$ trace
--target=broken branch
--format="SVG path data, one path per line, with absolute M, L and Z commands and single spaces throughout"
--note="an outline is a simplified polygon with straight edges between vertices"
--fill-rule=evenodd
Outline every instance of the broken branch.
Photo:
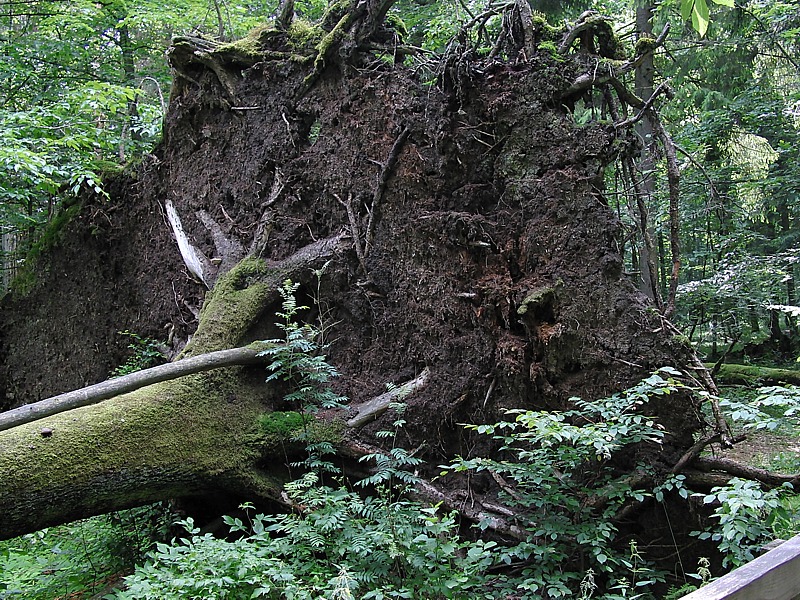
M 8 429 L 76 408 L 87 406 L 139 389 L 146 386 L 209 370 L 232 366 L 253 364 L 264 361 L 258 354 L 264 349 L 262 344 L 254 344 L 249 346 L 213 352 L 182 359 L 178 361 L 154 367 L 109 380 L 0 413 L 0 431 Z

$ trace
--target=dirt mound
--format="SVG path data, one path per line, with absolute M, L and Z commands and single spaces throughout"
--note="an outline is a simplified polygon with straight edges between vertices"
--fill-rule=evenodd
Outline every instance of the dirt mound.
M 12 289 L 3 299 L 0 314 L 0 409 L 7 409 L 107 379 L 112 371 L 130 356 L 130 339 L 119 332 L 130 331 L 156 340 L 185 339 L 196 326 L 196 319 L 189 307 L 200 307 L 199 285 L 190 280 L 162 214 L 162 210 L 153 195 L 143 196 L 137 178 L 120 176 L 107 181 L 106 188 L 113 198 L 86 197 L 81 204 L 68 210 L 71 218 L 59 219 L 46 234 L 40 248 Z

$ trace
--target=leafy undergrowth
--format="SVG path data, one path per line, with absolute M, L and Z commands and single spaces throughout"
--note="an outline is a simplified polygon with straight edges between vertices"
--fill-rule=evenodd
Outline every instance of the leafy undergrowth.
M 755 389 L 742 386 L 725 388 L 720 404 L 733 427 L 734 435 L 744 434 L 746 438 L 729 449 L 713 448 L 713 454 L 746 465 L 786 475 L 800 474 L 800 418 L 800 388 L 793 386 L 774 386 Z M 717 487 L 704 497 L 704 502 L 715 506 L 713 517 L 718 524 L 712 530 L 697 534 L 702 538 L 716 541 L 725 558 L 724 565 L 735 567 L 753 559 L 764 544 L 774 539 L 787 539 L 799 533 L 800 497 L 790 482 L 769 490 L 757 482 L 733 478 L 726 486 Z
M 76 600 L 92 597 L 115 586 L 124 574 L 129 573 L 142 562 L 157 540 L 166 539 L 175 516 L 167 506 L 158 504 L 100 516 L 57 527 L 46 529 L 0 543 L 0 600 Z
M 719 455 L 752 466 L 788 474 L 800 472 L 800 422 L 797 417 L 800 401 L 800 394 L 794 386 L 782 387 L 778 386 L 755 388 L 744 386 L 729 386 L 722 391 L 722 407 L 726 412 L 735 434 L 746 434 L 746 439 L 729 449 L 715 451 Z

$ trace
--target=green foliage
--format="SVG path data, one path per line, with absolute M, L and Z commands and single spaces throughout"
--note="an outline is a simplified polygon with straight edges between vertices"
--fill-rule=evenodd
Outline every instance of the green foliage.
M 111 377 L 118 377 L 130 374 L 156 365 L 164 361 L 164 356 L 161 343 L 154 339 L 143 337 L 135 333 L 126 330 L 118 333 L 129 338 L 131 342 L 127 347 L 132 351 L 132 355 L 121 365 L 113 370 Z
M 713 488 L 711 492 L 702 499 L 705 504 L 718 504 L 712 516 L 717 522 L 712 531 L 692 532 L 701 539 L 710 539 L 716 542 L 724 556 L 723 565 L 737 567 L 753 559 L 757 550 L 773 537 L 774 529 L 777 523 L 785 522 L 797 515 L 790 515 L 786 503 L 782 501 L 782 493 L 791 490 L 791 484 L 785 484 L 784 490 L 778 489 L 764 491 L 757 482 L 733 478 L 727 485 Z
M 641 592 L 663 577 L 649 568 L 634 547 L 625 552 L 614 548 L 617 529 L 611 518 L 627 500 L 642 500 L 650 493 L 633 489 L 615 474 L 610 462 L 613 454 L 632 443 L 660 444 L 664 434 L 660 425 L 640 412 L 651 396 L 674 393 L 683 387 L 671 377 L 677 373 L 671 369 L 663 369 L 627 391 L 596 401 L 572 400 L 577 408 L 563 413 L 540 411 L 510 411 L 516 420 L 492 425 L 469 425 L 468 429 L 491 436 L 502 443 L 501 451 L 509 457 L 503 461 L 493 458 L 461 459 L 448 467 L 449 471 L 485 470 L 509 478 L 514 487 L 507 490 L 504 501 L 515 508 L 515 519 L 530 533 L 527 541 L 511 548 L 500 550 L 500 560 L 508 565 L 521 559 L 525 564 L 521 579 L 515 583 L 528 594 L 538 594 L 553 598 L 571 596 L 592 587 L 578 564 L 583 563 L 595 573 L 602 573 L 607 584 L 606 593 L 622 595 L 631 589 Z
M 115 599 L 240 598 L 332 599 L 349 598 L 373 599 L 404 598 L 426 600 L 469 597 L 485 584 L 486 570 L 495 562 L 492 553 L 496 542 L 467 542 L 459 539 L 456 514 L 440 514 L 437 508 L 395 498 L 389 486 L 392 479 L 408 483 L 414 480 L 403 470 L 420 462 L 398 453 L 371 455 L 365 459 L 377 461 L 377 476 L 356 483 L 362 487 L 377 487 L 378 495 L 364 497 L 342 485 L 335 487 L 322 484 L 323 475 L 339 476 L 339 470 L 324 458 L 334 449 L 325 442 L 308 445 L 309 457 L 300 464 L 309 471 L 285 486 L 286 498 L 293 508 L 292 513 L 269 516 L 258 514 L 251 516 L 252 505 L 246 505 L 248 524 L 236 517 L 224 517 L 236 541 L 220 540 L 195 528 L 191 519 L 182 523 L 191 537 L 159 545 L 147 563 L 126 579 L 127 590 L 115 593 Z M 398 418 L 393 436 L 404 424 Z
M 163 54 L 172 36 L 190 31 L 212 33 L 222 36 L 242 36 L 277 7 L 277 2 L 211 3 L 207 0 L 183 0 L 165 3 L 154 0 L 111 0 L 99 3 L 91 0 L 8 2 L 0 13 L 0 43 L 3 59 L 0 63 L 0 181 L 0 234 L 15 234 L 19 259 L 36 240 L 43 225 L 57 213 L 59 205 L 85 189 L 104 196 L 103 176 L 143 157 L 159 138 L 171 76 Z
M 259 423 L 262 432 L 269 436 L 272 436 L 287 440 L 296 437 L 298 431 L 302 430 L 306 423 L 305 417 L 300 413 L 293 411 L 274 411 L 261 416 Z
M 316 473 L 309 473 L 287 486 L 287 494 L 300 512 L 269 517 L 257 513 L 247 525 L 238 518 L 225 517 L 232 532 L 243 536 L 233 541 L 217 539 L 209 534 L 201 535 L 190 519 L 183 523 L 190 535 L 171 545 L 160 544 L 148 563 L 126 579 L 128 590 L 115 593 L 116 599 L 163 600 L 191 598 L 225 598 L 230 600 L 256 598 L 330 599 L 339 598 L 414 598 L 427 599 L 475 597 L 471 591 L 479 587 L 485 570 L 492 562 L 493 541 L 468 545 L 457 540 L 457 524 L 454 515 L 439 515 L 435 508 L 428 509 L 409 502 L 394 502 L 372 497 L 364 499 L 348 489 L 320 486 Z
M 253 515 L 252 506 L 246 504 L 248 518 L 224 517 L 233 535 L 225 540 L 201 533 L 189 519 L 183 523 L 189 535 L 159 546 L 126 582 L 128 589 L 115 592 L 116 599 L 239 598 L 353 598 L 368 599 L 401 598 L 432 600 L 448 598 L 570 597 L 616 599 L 646 597 L 654 584 L 664 580 L 630 539 L 621 544 L 613 518 L 625 503 L 651 497 L 660 503 L 668 492 L 688 499 L 684 475 L 671 475 L 653 490 L 635 490 L 615 468 L 611 460 L 617 452 L 634 444 L 660 445 L 664 432 L 644 411 L 652 396 L 692 392 L 673 378 L 678 372 L 665 367 L 626 391 L 593 402 L 573 398 L 575 409 L 562 413 L 513 410 L 514 420 L 468 428 L 492 437 L 502 445 L 494 458 L 461 459 L 445 468 L 445 473 L 487 470 L 503 482 L 502 501 L 514 510 L 515 524 L 529 534 L 524 542 L 509 546 L 460 538 L 456 515 L 401 498 L 397 491 L 414 484 L 420 461 L 396 444 L 403 425 L 404 404 L 393 405 L 397 415 L 391 429 L 378 435 L 392 440 L 391 449 L 364 458 L 375 465 L 371 475 L 350 487 L 340 480 L 340 472 L 327 457 L 335 450 L 329 442 L 310 443 L 308 459 L 299 464 L 306 472 L 285 486 L 285 498 L 293 511 L 279 515 Z M 703 500 L 714 507 L 714 529 L 694 534 L 717 542 L 729 565 L 744 563 L 760 543 L 792 522 L 794 507 L 776 490 L 763 492 L 756 483 L 733 479 L 728 487 L 715 488 Z M 273 413 L 272 424 L 285 433 L 306 418 L 301 413 Z M 301 309 L 292 301 L 297 286 L 284 284 L 284 321 Z M 696 578 L 704 584 L 710 577 L 707 561 L 699 565 Z M 673 598 L 690 589 L 686 587 L 671 592 Z M 358 487 L 372 493 L 358 494 Z
M 710 17 L 709 8 L 706 0 L 681 0 L 681 15 L 684 21 L 691 21 L 693 27 L 701 37 L 705 35 L 710 21 Z M 734 8 L 734 0 L 711 0 L 716 4 Z
M 165 538 L 173 515 L 163 505 L 153 505 L 98 517 L 44 530 L 0 543 L 0 599 L 45 600 L 104 587 L 107 578 L 121 571 L 128 570 L 143 559 L 156 540 Z
M 300 285 L 287 280 L 278 290 L 283 299 L 282 311 L 276 314 L 283 320 L 275 324 L 284 332 L 284 339 L 265 340 L 269 347 L 258 355 L 271 357 L 272 361 L 267 368 L 271 372 L 266 381 L 281 380 L 292 383 L 292 390 L 283 398 L 289 405 L 301 408 L 305 412 L 313 412 L 321 408 L 339 408 L 346 399 L 336 394 L 329 386 L 329 382 L 338 375 L 336 369 L 325 360 L 325 355 L 315 354 L 321 349 L 317 341 L 321 332 L 309 324 L 300 325 L 294 321 L 299 312 L 309 307 L 298 306 L 295 294 Z
M 749 401 L 726 399 L 720 400 L 720 405 L 734 422 L 742 423 L 745 428 L 775 430 L 782 426 L 789 426 L 794 432 L 800 425 L 800 390 L 795 386 L 773 386 L 760 388 L 756 397 Z

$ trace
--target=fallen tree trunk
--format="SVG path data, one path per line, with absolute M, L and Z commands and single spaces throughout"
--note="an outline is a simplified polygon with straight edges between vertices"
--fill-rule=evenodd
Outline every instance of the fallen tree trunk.
M 785 369 L 763 367 L 752 365 L 730 364 L 722 364 L 714 377 L 718 383 L 732 385 L 763 386 L 788 384 L 795 385 L 800 385 L 800 371 Z M 711 369 L 713 365 L 709 364 L 707 368 Z
M 278 500 L 286 474 L 284 449 L 291 431 L 276 432 L 260 425 L 265 414 L 271 413 L 273 404 L 279 404 L 274 385 L 265 384 L 266 373 L 248 374 L 244 367 L 227 367 L 151 384 L 96 404 L 68 410 L 0 432 L 0 540 L 75 519 L 170 498 L 213 493 Z M 279 263 L 247 258 L 218 281 L 202 309 L 199 328 L 184 353 L 189 357 L 157 371 L 157 376 L 189 365 L 189 369 L 223 359 L 253 363 L 258 346 L 218 352 L 220 345 L 241 345 L 249 328 L 270 307 L 278 308 L 280 297 L 277 290 L 282 281 L 310 268 L 316 268 L 336 251 L 342 236 L 335 236 L 306 246 Z M 82 389 L 75 395 L 86 398 Z

